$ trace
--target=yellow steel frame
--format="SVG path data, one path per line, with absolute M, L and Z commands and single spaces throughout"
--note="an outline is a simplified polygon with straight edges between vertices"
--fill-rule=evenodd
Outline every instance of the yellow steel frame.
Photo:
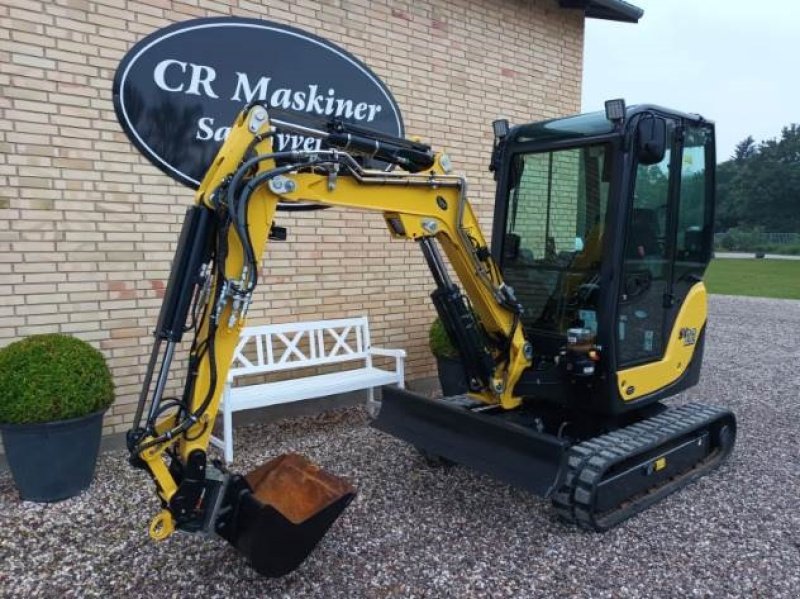
M 387 220 L 402 222 L 402 233 L 395 227 L 389 229 L 392 236 L 415 240 L 426 237 L 438 240 L 464 288 L 481 323 L 489 334 L 512 335 L 508 362 L 497 365 L 491 389 L 474 395 L 480 400 L 510 409 L 518 406 L 522 399 L 513 395 L 515 384 L 529 365 L 521 326 L 514 328 L 514 313 L 498 302 L 495 293 L 501 282 L 499 272 L 489 257 L 480 263 L 475 260 L 472 242 L 485 247 L 486 242 L 473 209 L 465 197 L 465 180 L 447 174 L 442 162 L 443 155 L 438 153 L 433 167 L 425 173 L 388 173 L 365 171 L 362 177 L 342 176 L 332 187 L 326 174 L 304 173 L 288 175 L 296 183 L 294 191 L 277 196 L 264 184 L 252 195 L 248 209 L 248 226 L 253 248 L 259 256 L 263 253 L 278 201 L 312 201 L 320 204 L 381 212 Z M 158 484 L 159 495 L 166 504 L 176 492 L 177 486 L 165 462 L 165 451 L 174 444 L 183 463 L 194 449 L 207 450 L 225 381 L 243 322 L 237 320 L 232 327 L 227 326 L 231 309 L 230 302 L 220 316 L 214 338 L 217 383 L 210 403 L 199 421 L 183 435 L 152 446 L 140 454 Z M 258 154 L 272 153 L 271 126 L 263 107 L 255 106 L 239 114 L 228 136 L 196 192 L 195 203 L 210 206 L 211 193 L 239 168 L 252 144 Z M 244 252 L 236 233 L 232 229 L 228 238 L 228 253 L 224 266 L 226 277 L 235 280 L 239 278 L 244 262 Z M 207 354 L 200 363 L 190 405 L 191 412 L 199 409 L 211 386 L 210 360 Z M 151 536 L 158 540 L 168 537 L 176 528 L 170 510 L 164 509 L 155 516 L 150 527 Z M 208 302 L 203 327 L 198 332 L 199 343 L 208 337 L 210 316 L 215 306 Z M 167 431 L 174 423 L 171 415 L 158 423 L 156 433 Z M 258 172 L 274 169 L 275 161 L 267 159 L 259 163 Z

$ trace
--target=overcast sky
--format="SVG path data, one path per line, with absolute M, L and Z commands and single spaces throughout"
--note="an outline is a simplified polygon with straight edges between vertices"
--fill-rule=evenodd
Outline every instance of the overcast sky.
M 697 112 L 717 123 L 718 162 L 729 158 L 736 143 L 751 133 L 757 141 L 779 136 L 782 126 L 800 120 L 800 0 L 629 0 L 646 11 L 638 25 L 588 19 L 586 28 L 583 103 L 583 111 L 602 109 L 604 100 L 623 96 L 628 103 L 654 103 L 690 112 Z

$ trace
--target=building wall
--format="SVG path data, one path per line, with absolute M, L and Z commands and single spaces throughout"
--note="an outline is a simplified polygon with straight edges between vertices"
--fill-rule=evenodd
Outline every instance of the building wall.
M 408 136 L 416 135 L 450 153 L 456 170 L 470 176 L 470 195 L 489 234 L 494 183 L 487 168 L 491 146 L 490 120 L 502 115 L 519 123 L 578 111 L 582 65 L 583 15 L 578 11 L 559 9 L 555 0 L 470 0 L 421 2 L 381 0 L 276 0 L 216 2 L 201 0 L 0 0 L 0 345 L 35 333 L 60 332 L 77 335 L 99 347 L 108 358 L 117 386 L 117 401 L 105 420 L 106 432 L 125 431 L 140 384 L 155 320 L 185 207 L 192 201 L 192 191 L 174 183 L 136 152 L 116 122 L 111 99 L 112 77 L 121 58 L 138 39 L 169 23 L 205 16 L 235 15 L 267 19 L 300 27 L 339 43 L 368 64 L 388 85 L 402 108 Z M 408 350 L 408 379 L 430 376 L 435 371 L 427 347 L 427 329 L 434 315 L 427 296 L 432 285 L 417 247 L 407 242 L 389 241 L 381 215 L 334 210 L 281 217 L 278 223 L 289 228 L 289 242 L 271 245 L 263 264 L 263 277 L 249 323 L 368 314 L 375 344 Z M 265 62 L 284 59 L 265 55 Z

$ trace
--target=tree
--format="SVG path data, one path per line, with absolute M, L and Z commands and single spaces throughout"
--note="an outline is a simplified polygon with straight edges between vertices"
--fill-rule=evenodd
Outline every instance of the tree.
M 757 147 L 753 138 L 751 134 L 749 136 L 737 144 L 734 150 L 734 154 L 732 160 L 737 163 L 741 163 L 757 153 Z
M 717 165 L 716 173 L 717 200 L 716 209 L 716 230 L 723 231 L 736 226 L 739 220 L 736 208 L 733 204 L 731 198 L 731 190 L 738 168 L 738 164 L 732 159 Z
M 800 232 L 800 126 L 793 124 L 783 128 L 780 138 L 767 140 L 755 145 L 751 136 L 737 144 L 733 157 L 718 167 L 718 188 L 717 229 L 727 229 L 733 227 L 744 229 L 761 227 L 770 232 Z

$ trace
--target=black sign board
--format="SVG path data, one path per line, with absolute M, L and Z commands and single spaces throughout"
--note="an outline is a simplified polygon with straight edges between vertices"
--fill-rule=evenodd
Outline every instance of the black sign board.
M 285 110 L 297 115 L 298 124 L 307 125 L 310 118 L 322 123 L 336 118 L 394 136 L 404 137 L 404 129 L 400 109 L 385 84 L 362 62 L 346 51 L 319 37 L 292 27 L 267 21 L 231 17 L 190 20 L 156 31 L 138 43 L 126 54 L 116 72 L 113 89 L 115 110 L 120 123 L 133 144 L 156 166 L 181 183 L 196 188 L 225 137 L 236 114 L 250 101 L 259 100 L 282 110 L 281 119 L 288 120 Z M 276 150 L 325 148 L 321 139 L 280 131 L 275 138 Z

